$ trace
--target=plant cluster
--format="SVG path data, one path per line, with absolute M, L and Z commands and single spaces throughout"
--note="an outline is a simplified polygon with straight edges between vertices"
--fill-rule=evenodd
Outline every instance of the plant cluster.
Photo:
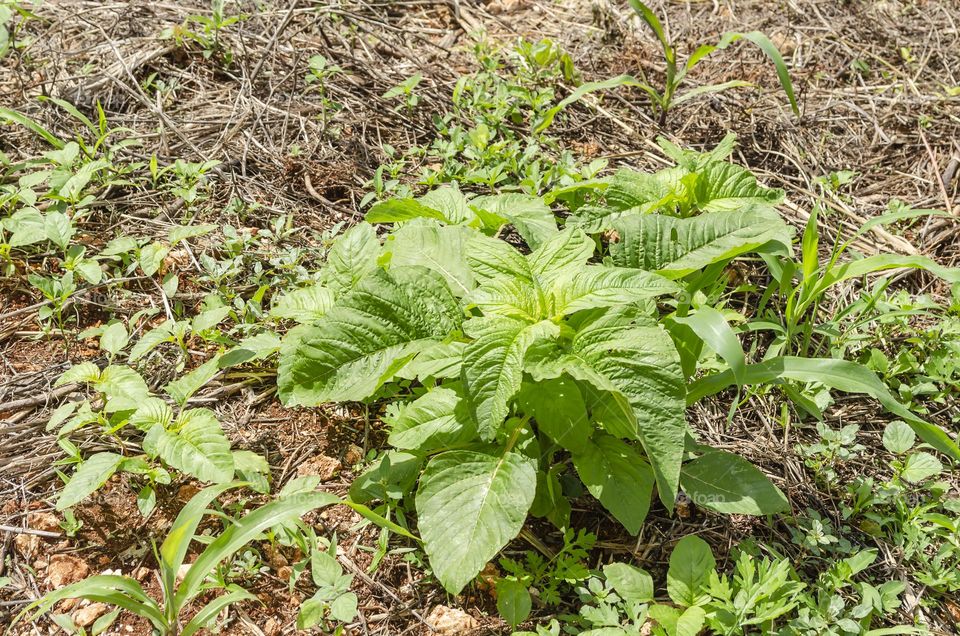
M 368 223 L 354 226 L 334 243 L 320 277 L 331 303 L 322 316 L 287 333 L 280 349 L 278 393 L 287 405 L 313 406 L 328 402 L 388 400 L 389 450 L 351 489 L 355 501 L 383 500 L 387 509 L 414 513 L 434 575 L 450 592 L 460 592 L 520 530 L 528 514 L 544 517 L 563 529 L 569 522 L 570 505 L 560 478 L 574 476 L 632 534 L 639 532 L 655 493 L 668 511 L 681 487 L 698 505 L 723 513 L 770 514 L 786 509 L 786 498 L 759 470 L 737 455 L 699 445 L 685 419 L 685 406 L 733 385 L 765 390 L 777 383 L 807 407 L 797 383 L 871 395 L 903 420 L 925 442 L 956 460 L 960 454 L 950 435 L 906 409 L 868 369 L 852 361 L 785 355 L 797 329 L 803 339 L 806 321 L 769 326 L 775 337 L 760 361 L 749 365 L 735 330 L 711 299 L 727 293 L 722 274 L 734 258 L 759 253 L 781 283 L 765 295 L 779 292 L 796 315 L 805 315 L 832 284 L 889 267 L 918 266 L 955 280 L 959 274 L 922 259 L 872 257 L 841 263 L 835 259 L 818 271 L 813 224 L 804 233 L 802 262 L 793 261 L 791 232 L 774 208 L 782 193 L 760 186 L 750 172 L 724 160 L 733 143 L 728 139 L 718 150 L 702 155 L 663 146 L 679 165 L 652 175 L 623 170 L 605 180 L 553 190 L 550 200 L 568 202 L 563 228 L 544 198 L 514 193 L 470 197 L 455 186 L 443 186 L 420 197 L 386 200 L 371 207 L 366 221 L 392 226 L 382 237 Z M 508 225 L 520 236 L 516 245 L 503 237 Z

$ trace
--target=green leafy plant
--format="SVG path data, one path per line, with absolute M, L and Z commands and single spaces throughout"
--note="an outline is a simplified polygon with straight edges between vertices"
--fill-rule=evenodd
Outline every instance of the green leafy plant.
M 172 39 L 179 45 L 192 41 L 202 46 L 202 54 L 204 58 L 208 59 L 218 56 L 227 67 L 232 63 L 234 55 L 232 50 L 224 46 L 222 39 L 224 30 L 244 19 L 244 15 L 227 15 L 225 11 L 227 0 L 211 0 L 211 5 L 210 15 L 197 14 L 188 16 L 182 24 L 165 29 L 161 32 L 160 37 L 166 39 Z
M 68 403 L 55 412 L 47 428 L 59 428 L 61 445 L 71 448 L 66 436 L 82 427 L 98 423 L 106 435 L 114 435 L 130 424 L 143 435 L 141 444 L 145 454 L 128 456 L 109 451 L 97 452 L 84 460 L 76 450 L 70 462 L 78 464 L 74 474 L 65 480 L 66 484 L 57 501 L 57 509 L 63 510 L 77 504 L 104 485 L 114 473 L 125 472 L 145 477 L 148 481 L 138 495 L 138 502 L 144 515 L 153 510 L 155 485 L 170 483 L 170 476 L 165 468 L 151 465 L 150 460 L 159 459 L 165 467 L 185 472 L 205 482 L 224 483 L 231 481 L 236 474 L 252 482 L 261 491 L 269 490 L 264 477 L 270 471 L 264 459 L 251 451 L 233 451 L 215 414 L 204 408 L 187 409 L 183 406 L 192 393 L 218 369 L 215 357 L 211 362 L 167 385 L 166 391 L 181 406 L 177 415 L 165 400 L 151 396 L 147 386 L 139 374 L 124 365 L 111 365 L 102 370 L 90 362 L 74 366 L 58 379 L 58 385 L 81 383 L 88 385 L 102 400 L 102 410 L 91 409 L 90 400 Z
M 224 484 L 207 488 L 194 495 L 177 517 L 156 555 L 161 575 L 162 603 L 148 596 L 136 580 L 128 576 L 112 575 L 96 575 L 53 591 L 23 610 L 16 620 L 21 620 L 28 615 L 33 618 L 52 609 L 62 600 L 76 598 L 111 604 L 147 619 L 162 636 L 191 636 L 212 623 L 223 609 L 234 603 L 257 598 L 237 585 L 222 586 L 210 580 L 221 564 L 272 526 L 300 516 L 313 509 L 340 503 L 335 495 L 320 492 L 302 493 L 286 498 L 280 498 L 248 513 L 239 520 L 231 520 L 222 532 L 209 543 L 189 566 L 182 578 L 177 580 L 198 526 L 215 498 L 238 484 Z M 204 605 L 187 620 L 182 616 L 200 594 L 218 589 L 222 592 Z
M 597 537 L 582 530 L 578 532 L 568 528 L 563 534 L 564 545 L 559 551 L 547 558 L 538 552 L 526 551 L 523 561 L 506 558 L 500 559 L 500 565 L 507 574 L 496 581 L 498 611 L 514 627 L 528 618 L 532 605 L 531 588 L 540 603 L 546 606 L 557 606 L 561 601 L 561 586 L 571 587 L 589 578 L 590 572 L 585 563 Z
M 732 385 L 810 383 L 873 396 L 939 451 L 960 459 L 956 443 L 942 430 L 904 408 L 869 370 L 851 361 L 783 356 L 750 365 L 726 316 L 711 306 L 704 291 L 718 286 L 718 276 L 734 258 L 756 252 L 774 262 L 791 254 L 791 233 L 773 207 L 783 194 L 760 186 L 750 172 L 722 160 L 733 146 L 730 138 L 712 153 L 696 154 L 663 144 L 679 166 L 655 175 L 622 172 L 598 189 L 599 203 L 578 207 L 560 230 L 551 209 L 539 198 L 511 193 L 470 198 L 452 185 L 438 188 L 421 197 L 382 201 L 368 210 L 367 221 L 394 225 L 381 241 L 370 226 L 357 226 L 330 250 L 339 257 L 320 276 L 331 302 L 314 321 L 297 327 L 283 339 L 278 376 L 279 395 L 286 404 L 311 406 L 327 402 L 393 400 L 387 418 L 393 452 L 386 454 L 351 491 L 357 502 L 381 499 L 389 506 L 414 511 L 434 575 L 450 592 L 459 592 L 521 528 L 528 513 L 546 517 L 560 527 L 568 525 L 569 505 L 558 478 L 575 473 L 584 486 L 631 534 L 639 532 L 655 489 L 668 511 L 681 487 L 697 504 L 717 512 L 762 515 L 785 510 L 787 501 L 760 471 L 738 456 L 689 442 L 683 407 Z M 706 347 L 716 352 L 726 369 L 694 380 Z M 510 224 L 529 247 L 525 254 L 497 236 Z M 846 279 L 857 262 L 834 265 L 843 272 L 826 278 L 833 284 Z M 931 262 L 923 265 L 950 277 L 956 274 Z

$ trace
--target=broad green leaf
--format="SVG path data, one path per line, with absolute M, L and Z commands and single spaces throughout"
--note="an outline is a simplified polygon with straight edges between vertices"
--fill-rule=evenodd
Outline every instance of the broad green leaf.
M 458 378 L 460 374 L 461 364 L 466 343 L 462 342 L 452 342 L 450 343 L 438 343 L 428 346 L 417 354 L 415 358 L 397 373 L 397 377 L 405 379 L 418 379 L 423 380 L 429 377 L 438 378 Z
M 667 575 L 667 590 L 670 597 L 676 604 L 686 607 L 700 605 L 710 597 L 705 590 L 716 563 L 709 545 L 700 537 L 691 534 L 684 537 L 677 543 L 670 557 Z
M 352 482 L 349 492 L 351 500 L 358 503 L 365 503 L 378 499 L 386 501 L 401 499 L 409 493 L 419 474 L 423 459 L 421 455 L 403 451 L 390 450 L 383 454 L 363 473 Z
M 344 623 L 352 622 L 357 617 L 358 598 L 354 592 L 348 592 L 339 596 L 330 603 L 330 619 L 337 622 Z
M 123 456 L 109 452 L 101 452 L 93 455 L 81 463 L 65 486 L 57 500 L 56 508 L 59 512 L 75 505 L 103 486 L 106 482 L 118 469 L 125 459 Z
M 109 413 L 127 410 L 135 410 L 145 398 L 149 397 L 149 389 L 141 376 L 135 371 L 126 366 L 116 365 L 110 365 L 102 371 L 99 378 L 94 384 L 95 388 L 106 396 L 107 400 L 105 411 Z
M 217 226 L 213 224 L 201 224 L 197 225 L 178 225 L 171 228 L 168 233 L 168 240 L 171 246 L 176 246 L 179 242 L 205 235 L 217 229 Z
M 529 617 L 532 606 L 532 600 L 526 585 L 517 580 L 500 578 L 496 582 L 497 609 L 500 615 L 505 620 L 514 628 Z
M 522 279 L 529 283 L 533 283 L 533 274 L 527 259 L 508 243 L 502 240 L 485 236 L 478 233 L 468 240 L 466 247 L 466 255 L 467 261 L 477 281 L 482 285 L 492 281 L 504 279 Z
M 556 464 L 547 471 L 538 471 L 537 478 L 537 488 L 535 498 L 530 510 L 530 514 L 539 517 L 545 517 L 559 529 L 569 528 L 570 521 L 571 505 L 564 493 L 558 475 L 566 467 L 562 464 Z
M 161 267 L 164 259 L 169 252 L 169 248 L 163 244 L 158 242 L 154 242 L 141 247 L 138 258 L 138 262 L 144 274 L 149 277 L 154 275 Z
M 535 249 L 558 233 L 556 220 L 553 213 L 540 197 L 517 193 L 505 193 L 503 194 L 477 197 L 470 202 L 473 207 L 478 208 L 508 220 L 515 227 L 517 231 L 531 249 Z
M 100 338 L 100 348 L 114 356 L 122 350 L 126 345 L 129 337 L 126 329 L 122 322 L 117 321 L 110 324 L 105 328 L 103 333 Z
M 614 224 L 620 240 L 609 245 L 613 265 L 655 271 L 670 278 L 680 278 L 714 263 L 726 261 L 759 248 L 772 242 L 789 248 L 792 231 L 773 210 L 767 207 L 749 207 L 737 211 L 708 213 L 685 219 L 655 214 L 619 218 Z
M 435 221 L 424 219 L 406 223 L 394 232 L 385 244 L 384 249 L 391 254 L 390 267 L 417 266 L 427 267 L 441 274 L 451 290 L 458 297 L 463 296 L 475 287 L 474 278 L 465 257 L 467 250 L 466 245 L 475 231 L 461 226 L 441 226 Z
M 767 188 L 759 185 L 754 174 L 744 167 L 724 161 L 714 161 L 707 164 L 698 172 L 693 192 L 696 207 L 704 212 L 733 212 L 753 206 L 761 210 L 765 206 L 773 207 L 783 202 L 784 194 L 782 190 Z
M 555 337 L 559 332 L 558 326 L 548 320 L 533 324 L 509 318 L 495 317 L 474 318 L 463 325 L 466 332 L 474 340 L 465 348 L 461 371 L 461 375 L 481 439 L 491 440 L 509 413 L 509 403 L 521 386 L 524 357 L 529 346 L 539 339 Z
M 452 224 L 459 224 L 468 222 L 474 218 L 474 214 L 470 208 L 470 203 L 455 184 L 446 184 L 429 191 L 416 200 L 422 204 L 439 212 Z
M 256 334 L 243 339 L 237 346 L 225 353 L 218 360 L 218 368 L 223 369 L 238 365 L 248 361 L 266 358 L 279 351 L 282 341 L 276 333 L 267 331 Z
M 931 477 L 938 475 L 942 472 L 942 463 L 929 453 L 923 452 L 917 452 L 907 456 L 900 476 L 907 481 L 914 484 L 919 483 Z
M 581 310 L 635 303 L 647 299 L 678 292 L 680 288 L 677 284 L 661 276 L 638 269 L 611 267 L 588 266 L 556 280 L 551 291 L 552 315 L 567 315 Z
M 164 386 L 164 391 L 180 405 L 184 405 L 195 393 L 221 371 L 219 361 L 221 356 L 217 354 L 208 361 L 177 379 Z
M 487 317 L 499 317 L 515 319 L 527 323 L 533 323 L 547 317 L 547 309 L 544 296 L 535 285 L 523 279 L 500 279 L 491 282 L 475 290 L 465 299 L 467 303 L 480 308 Z
M 699 606 L 688 607 L 682 611 L 676 608 L 664 605 L 653 605 L 649 611 L 649 617 L 657 622 L 663 629 L 668 636 L 698 636 L 702 631 L 706 616 L 705 611 Z
M 850 393 L 861 393 L 869 395 L 880 402 L 886 410 L 903 419 L 922 440 L 955 460 L 960 461 L 960 447 L 954 439 L 939 427 L 920 418 L 900 403 L 875 374 L 861 364 L 843 360 L 820 358 L 811 359 L 787 356 L 774 358 L 760 363 L 747 366 L 745 370 L 745 384 L 773 383 L 785 380 L 816 383 L 821 383 L 831 388 Z M 718 393 L 735 382 L 730 371 L 707 376 L 691 384 L 688 389 L 687 402 L 692 404 L 706 396 Z
M 160 398 L 153 397 L 149 397 L 141 401 L 140 405 L 130 418 L 129 423 L 142 431 L 146 432 L 158 425 L 162 427 L 167 427 L 172 423 L 174 416 L 173 411 L 169 405 Z
M 11 234 L 8 243 L 10 247 L 22 247 L 44 241 L 47 237 L 44 218 L 37 209 L 27 208 L 16 212 L 11 216 L 2 220 L 4 225 Z
M 53 211 L 47 213 L 44 218 L 44 226 L 46 238 L 55 244 L 63 250 L 66 250 L 75 231 L 70 219 L 61 212 Z
M 138 360 L 164 342 L 172 338 L 173 334 L 172 330 L 174 323 L 170 320 L 156 327 L 145 332 L 133 346 L 130 351 L 128 357 L 128 361 L 132 363 Z
M 603 572 L 606 579 L 613 587 L 620 597 L 630 603 L 648 603 L 654 599 L 654 586 L 652 578 L 646 571 L 626 563 L 615 562 L 603 566 Z
M 276 500 L 252 511 L 239 520 L 230 525 L 211 543 L 207 546 L 190 567 L 176 591 L 174 602 L 177 607 L 182 607 L 202 590 L 202 584 L 220 563 L 231 556 L 268 528 L 300 516 L 314 509 L 339 503 L 340 499 L 336 495 L 322 492 L 300 493 L 295 497 Z
M 72 366 L 58 378 L 54 385 L 56 387 L 76 383 L 94 383 L 99 379 L 101 371 L 97 365 L 92 362 L 84 362 Z
M 662 206 L 668 205 L 683 194 L 683 178 L 689 171 L 679 166 L 664 169 L 651 174 L 622 168 L 614 174 L 604 195 L 606 206 L 590 214 L 588 218 L 599 219 L 606 215 L 612 220 L 625 213 L 632 214 L 648 213 Z M 605 226 L 586 231 L 594 232 L 605 229 Z
M 278 374 L 278 393 L 284 404 L 311 406 L 331 401 L 363 400 L 371 395 L 422 349 L 441 340 L 460 327 L 462 313 L 455 299 L 439 274 L 422 267 L 393 268 L 390 273 L 380 270 L 373 271 L 316 323 L 293 330 L 284 338 Z
M 543 288 L 548 288 L 554 280 L 562 276 L 581 270 L 595 251 L 595 243 L 579 229 L 571 228 L 557 234 L 539 247 L 526 257 L 531 271 Z
M 467 402 L 458 392 L 448 388 L 438 387 L 400 408 L 398 413 L 386 421 L 391 426 L 388 441 L 391 446 L 402 449 L 417 450 L 424 452 L 466 443 L 474 439 L 476 435 L 476 425 L 471 415 Z
M 394 223 L 412 220 L 418 218 L 430 218 L 446 222 L 450 222 L 443 213 L 412 198 L 405 199 L 392 199 L 375 204 L 365 215 L 365 220 L 369 223 Z
M 420 532 L 434 574 L 448 592 L 458 594 L 509 541 L 516 537 L 522 527 L 536 490 L 536 465 L 531 459 L 517 452 L 509 452 L 501 457 L 470 451 L 452 451 L 437 455 L 430 461 L 421 477 L 416 497 L 416 507 Z
M 589 442 L 593 429 L 588 417 L 586 405 L 576 382 L 565 375 L 559 378 L 549 379 L 534 383 L 523 383 L 518 399 L 523 413 L 534 416 L 538 430 L 563 447 L 573 452 L 583 451 Z
M 654 483 L 653 471 L 641 455 L 628 444 L 612 436 L 600 433 L 581 451 L 573 454 L 573 461 L 581 480 L 593 496 L 633 535 L 637 535 L 648 512 Z
M 280 296 L 274 303 L 270 311 L 270 315 L 276 318 L 293 320 L 299 323 L 310 323 L 314 322 L 324 315 L 334 304 L 334 291 L 319 285 L 312 285 L 287 292 Z
M 325 266 L 322 271 L 323 279 L 327 287 L 338 297 L 350 291 L 365 276 L 376 268 L 377 258 L 380 251 L 380 243 L 372 226 L 367 223 L 358 223 L 347 230 L 335 240 L 328 254 Z
M 912 448 L 915 442 L 915 434 L 913 430 L 909 425 L 902 421 L 897 420 L 889 423 L 886 427 L 883 434 L 882 442 L 886 450 L 894 454 L 902 454 Z
M 573 353 L 607 381 L 608 385 L 594 384 L 598 389 L 609 391 L 611 386 L 628 399 L 636 420 L 636 439 L 640 440 L 656 475 L 659 497 L 668 510 L 672 510 L 679 483 L 680 467 L 687 428 L 684 403 L 685 385 L 678 352 L 671 339 L 654 319 L 628 307 L 586 313 L 576 325 L 577 333 L 573 340 Z M 584 375 L 577 378 L 589 382 L 588 376 Z
M 680 478 L 681 486 L 696 505 L 726 514 L 766 515 L 789 510 L 789 503 L 781 491 L 762 473 L 752 464 L 738 455 L 722 451 L 710 451 L 683 466 Z
M 229 442 L 224 434 L 214 413 L 207 409 L 190 409 L 181 413 L 171 430 L 157 424 L 149 430 L 143 441 L 143 450 L 153 457 L 159 457 L 172 467 L 192 475 L 203 481 L 218 483 L 223 483 L 232 479 L 234 474 L 234 463 Z

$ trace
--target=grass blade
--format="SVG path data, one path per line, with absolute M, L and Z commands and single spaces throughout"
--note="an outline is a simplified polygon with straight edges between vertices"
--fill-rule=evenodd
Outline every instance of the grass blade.
M 140 585 L 135 580 L 125 576 L 109 575 L 96 575 L 54 591 L 25 608 L 12 622 L 15 623 L 26 614 L 33 612 L 33 618 L 52 609 L 61 600 L 76 598 L 82 598 L 97 602 L 107 603 L 120 607 L 145 618 L 162 631 L 166 625 L 164 617 L 155 601 L 147 596 Z
M 875 374 L 863 365 L 845 360 L 821 358 L 803 358 L 786 356 L 771 359 L 764 362 L 747 366 L 745 370 L 745 384 L 762 384 L 787 380 L 821 383 L 831 388 L 848 393 L 861 393 L 871 396 L 882 404 L 886 410 L 906 421 L 922 440 L 956 461 L 960 461 L 960 446 L 944 430 L 918 417 L 898 401 Z M 722 373 L 710 375 L 691 384 L 688 388 L 687 403 L 692 404 L 706 396 L 714 394 L 734 384 L 736 380 L 731 370 Z
M 11 122 L 19 124 L 41 137 L 51 145 L 58 149 L 62 149 L 66 144 L 50 132 L 28 117 L 16 111 L 6 108 L 0 108 L 0 121 L 5 119 Z
M 758 31 L 755 31 L 747 33 L 739 34 L 745 39 L 751 42 L 760 48 L 774 64 L 778 76 L 782 87 L 787 96 L 794 114 L 799 117 L 800 113 L 789 71 L 779 51 L 766 35 Z
M 200 591 L 202 583 L 218 564 L 232 555 L 266 529 L 294 517 L 298 517 L 316 508 L 332 505 L 341 502 L 340 498 L 333 494 L 321 492 L 292 494 L 289 498 L 282 498 L 265 505 L 249 513 L 218 536 L 199 556 L 188 571 L 176 592 L 174 602 L 176 607 L 181 608 Z
M 234 603 L 246 600 L 257 600 L 255 595 L 236 585 L 232 585 L 227 588 L 229 592 L 214 599 L 200 610 L 186 625 L 180 633 L 180 636 L 191 636 L 201 629 L 208 625 L 211 621 L 216 619 L 217 615 L 226 607 Z

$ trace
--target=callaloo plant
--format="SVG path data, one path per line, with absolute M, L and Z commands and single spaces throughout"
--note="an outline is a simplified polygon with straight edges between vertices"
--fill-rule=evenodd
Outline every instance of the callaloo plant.
M 393 448 L 350 488 L 354 502 L 380 501 L 400 519 L 413 511 L 434 575 L 450 592 L 459 592 L 507 542 L 519 533 L 529 513 L 568 528 L 570 507 L 562 484 L 576 478 L 631 533 L 638 534 L 655 492 L 669 512 L 681 488 L 700 505 L 718 512 L 763 515 L 787 509 L 785 496 L 756 468 L 739 456 L 700 445 L 685 419 L 685 406 L 732 385 L 819 381 L 839 390 L 868 393 L 907 421 L 924 440 L 957 459 L 960 451 L 945 432 L 910 413 L 863 366 L 839 360 L 786 357 L 750 365 L 726 314 L 710 301 L 724 292 L 725 272 L 733 259 L 749 254 L 790 255 L 792 232 L 774 209 L 783 193 L 760 186 L 751 172 L 722 160 L 732 147 L 732 137 L 714 152 L 700 155 L 664 145 L 680 165 L 652 176 L 624 170 L 608 180 L 590 185 L 593 203 L 571 210 L 563 230 L 542 198 L 513 194 L 469 198 L 452 185 L 438 188 L 421 197 L 389 200 L 372 206 L 366 221 L 393 225 L 381 240 L 370 224 L 355 225 L 334 243 L 319 278 L 326 301 L 313 320 L 290 330 L 282 343 L 278 376 L 279 395 L 285 404 L 309 406 L 341 401 L 388 402 L 384 416 Z M 509 224 L 526 244 L 520 250 L 500 235 Z M 720 362 L 728 370 L 699 376 Z
M 232 483 L 209 487 L 194 495 L 176 518 L 156 556 L 160 570 L 162 604 L 151 598 L 134 578 L 118 575 L 96 575 L 51 592 L 25 609 L 17 618 L 34 617 L 50 610 L 61 600 L 77 598 L 114 605 L 148 620 L 161 636 L 191 636 L 211 624 L 225 607 L 244 600 L 257 600 L 253 594 L 236 585 L 221 587 L 223 593 L 213 598 L 188 620 L 183 614 L 200 594 L 221 588 L 220 584 L 210 580 L 221 564 L 269 528 L 294 519 L 314 509 L 335 504 L 341 501 L 335 495 L 321 492 L 300 492 L 288 497 L 282 497 L 247 514 L 239 520 L 228 520 L 226 528 L 214 538 L 189 566 L 182 578 L 178 577 L 197 529 L 209 506 L 219 495 L 240 484 Z

